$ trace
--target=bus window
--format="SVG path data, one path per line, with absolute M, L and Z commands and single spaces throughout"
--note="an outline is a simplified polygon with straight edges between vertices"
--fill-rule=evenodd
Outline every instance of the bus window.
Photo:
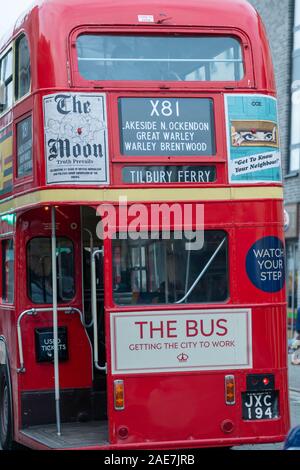
M 12 49 L 0 60 L 0 113 L 11 107 L 13 102 L 13 76 L 12 55 Z
M 30 58 L 28 42 L 26 36 L 22 35 L 16 42 L 16 99 L 19 99 L 28 93 L 30 89 L 31 78 L 30 73 Z
M 77 46 L 79 69 L 80 74 L 87 80 L 132 80 L 159 81 L 164 80 L 193 82 L 198 81 L 238 81 L 243 78 L 244 72 L 241 46 L 239 41 L 233 37 L 175 36 L 141 36 L 99 35 L 83 34 L 78 37 Z
M 52 276 L 51 253 L 51 238 L 34 238 L 28 243 L 27 250 L 27 266 L 28 294 L 30 299 L 35 303 L 47 304 L 52 303 Z M 57 245 L 56 257 L 57 265 L 57 283 L 58 301 L 64 303 L 69 301 L 74 297 L 75 293 L 74 264 L 74 252 L 73 243 L 69 240 L 65 238 L 57 238 Z
M 13 240 L 11 239 L 9 240 L 3 240 L 2 243 L 2 302 L 4 303 L 13 304 L 14 300 L 14 253 Z
M 176 239 L 176 234 L 171 234 L 170 240 L 150 240 L 113 240 L 113 289 L 115 302 L 119 305 L 142 304 L 146 305 L 151 304 L 212 303 L 223 302 L 227 300 L 229 295 L 228 277 L 228 244 L 227 235 L 220 231 L 206 231 L 204 237 L 204 246 L 198 250 L 188 250 L 188 245 L 186 239 Z

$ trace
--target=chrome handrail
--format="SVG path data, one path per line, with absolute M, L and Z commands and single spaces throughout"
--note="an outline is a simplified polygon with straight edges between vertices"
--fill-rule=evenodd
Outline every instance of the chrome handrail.
M 53 312 L 53 308 L 47 307 L 43 308 L 34 308 L 28 309 L 22 312 L 18 318 L 17 323 L 17 336 L 18 340 L 19 358 L 20 366 L 17 370 L 18 373 L 25 373 L 26 369 L 24 363 L 23 348 L 22 335 L 21 326 L 21 322 L 25 315 L 31 316 L 35 316 L 39 313 L 49 312 Z M 80 310 L 74 307 L 61 307 L 56 310 L 62 311 L 66 314 L 70 314 L 77 313 L 79 314 L 82 325 L 84 326 L 83 314 Z
M 222 248 L 226 241 L 226 237 L 225 237 L 215 251 L 199 275 L 191 286 L 189 290 L 185 294 L 179 301 L 175 302 L 175 304 L 182 304 L 189 296 L 198 283 L 202 278 Z
M 103 249 L 93 251 L 91 270 L 91 280 L 92 302 L 92 313 L 93 323 L 94 345 L 94 367 L 98 370 L 107 372 L 107 363 L 103 366 L 99 365 L 98 341 L 98 332 L 97 309 L 97 298 L 96 287 L 97 289 L 96 282 L 96 263 L 95 259 L 97 254 L 101 254 L 103 257 L 104 249 Z
M 90 240 L 90 266 L 92 266 L 92 262 L 94 249 L 93 242 L 93 236 L 91 231 L 86 228 L 83 228 L 83 230 L 87 232 L 89 236 Z M 86 323 L 84 324 L 85 328 L 89 328 L 93 326 L 93 316 L 89 324 Z M 86 317 L 85 314 L 85 307 L 83 312 L 84 322 Z M 91 290 L 91 306 L 93 301 L 92 296 L 92 288 Z M 84 301 L 83 303 L 83 308 L 84 306 Z

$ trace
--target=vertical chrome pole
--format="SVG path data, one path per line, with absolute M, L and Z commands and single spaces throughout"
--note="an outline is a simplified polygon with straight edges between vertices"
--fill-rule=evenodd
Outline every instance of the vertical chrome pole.
M 162 241 L 164 252 L 164 261 L 165 279 L 165 301 L 167 305 L 169 302 L 169 285 L 168 272 L 167 253 L 167 249 L 166 242 L 167 241 L 163 240 Z
M 56 254 L 56 218 L 55 207 L 52 207 L 52 235 L 51 239 L 52 243 L 52 281 L 53 303 L 53 333 L 54 355 L 54 369 L 55 391 L 56 417 L 57 435 L 60 436 L 61 434 L 60 406 L 60 396 L 59 373 L 59 368 L 58 345 L 58 321 L 57 298 L 57 277 Z
M 83 228 L 83 231 L 87 232 L 89 234 L 90 242 L 90 262 L 91 274 L 91 278 L 92 280 L 93 272 L 93 254 L 94 250 L 93 239 L 93 235 L 91 231 L 85 228 Z M 93 294 L 94 296 L 92 285 L 91 286 L 91 307 L 93 310 Z M 92 326 L 93 322 L 93 316 L 92 319 L 88 327 Z M 96 272 L 95 270 L 95 274 L 96 276 Z
M 106 363 L 104 366 L 100 366 L 99 363 L 98 340 L 98 330 L 97 307 L 97 286 L 96 263 L 96 255 L 99 254 L 104 255 L 104 248 L 99 250 L 95 250 L 92 257 L 91 276 L 92 301 L 92 311 L 93 323 L 94 345 L 94 365 L 97 370 L 103 371 L 107 372 L 107 368 Z
M 94 252 L 92 253 L 91 264 L 91 289 L 92 311 L 93 328 L 94 342 L 94 364 L 97 369 L 98 359 L 98 333 L 97 310 L 97 294 L 96 271 L 96 262 Z

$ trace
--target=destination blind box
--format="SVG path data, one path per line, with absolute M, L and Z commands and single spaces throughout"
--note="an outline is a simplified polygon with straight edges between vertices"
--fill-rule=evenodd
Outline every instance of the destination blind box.
M 120 98 L 118 103 L 119 107 L 120 145 L 121 154 L 125 156 L 212 156 L 216 155 L 213 100 L 208 98 Z
M 212 166 L 127 166 L 122 168 L 122 182 L 132 184 L 169 184 L 173 183 L 184 184 L 207 184 L 216 182 L 217 176 L 216 165 Z

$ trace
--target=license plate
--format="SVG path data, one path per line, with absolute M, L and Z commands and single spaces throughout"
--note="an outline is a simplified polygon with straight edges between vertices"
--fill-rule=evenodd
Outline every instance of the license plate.
M 278 391 L 267 391 L 265 392 L 248 392 L 242 393 L 242 398 L 243 420 L 266 420 L 275 419 L 279 417 L 279 395 Z

